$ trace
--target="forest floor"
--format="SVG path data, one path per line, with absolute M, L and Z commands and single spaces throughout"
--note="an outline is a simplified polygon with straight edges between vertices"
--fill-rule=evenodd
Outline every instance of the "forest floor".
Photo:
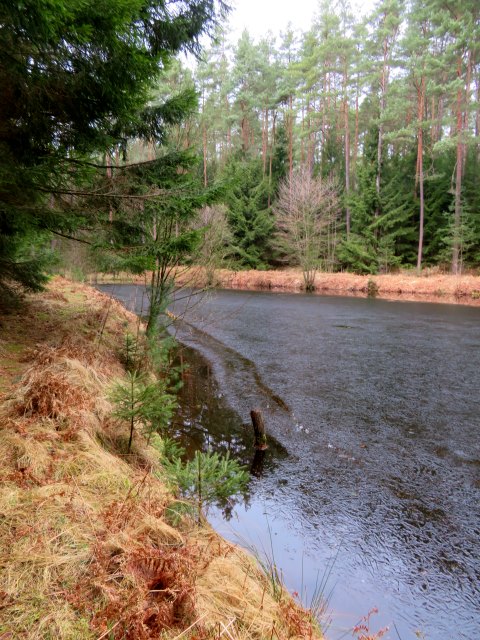
M 255 560 L 217 535 L 207 524 L 200 526 L 186 517 L 175 524 L 167 514 L 176 497 L 166 487 L 157 451 L 136 433 L 132 452 L 125 456 L 128 427 L 112 418 L 111 383 L 126 376 L 121 357 L 126 333 L 141 335 L 140 321 L 117 302 L 87 286 L 56 277 L 44 293 L 28 296 L 18 308 L 0 314 L 0 639 L 90 640 L 209 639 L 253 640 L 322 637 L 311 612 L 301 609 L 284 589 L 259 570 Z
M 396 274 L 374 275 L 360 275 L 349 273 L 337 273 L 317 272 L 315 280 L 315 293 L 327 295 L 354 296 L 364 297 L 369 295 L 392 300 L 407 300 L 480 306 L 480 275 L 467 274 L 455 275 L 441 273 L 436 270 L 425 269 L 420 276 L 412 271 L 402 271 Z M 200 267 L 179 270 L 176 278 L 179 285 L 201 287 L 211 286 L 221 288 L 247 290 L 264 290 L 290 292 L 304 292 L 304 282 L 301 270 L 293 268 L 273 270 L 235 270 L 220 269 L 207 273 Z M 140 283 L 150 282 L 144 277 L 133 278 L 123 275 L 114 280 Z M 99 277 L 99 281 L 109 282 L 114 281 L 112 276 Z

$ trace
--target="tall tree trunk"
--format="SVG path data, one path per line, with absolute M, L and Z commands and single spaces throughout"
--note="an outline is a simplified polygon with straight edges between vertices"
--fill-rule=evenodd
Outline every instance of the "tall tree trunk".
M 289 178 L 291 182 L 293 173 L 293 97 L 291 93 L 289 96 L 289 102 L 288 131 L 288 146 L 289 168 Z
M 418 122 L 417 145 L 417 168 L 418 174 L 416 178 L 419 184 L 420 207 L 419 236 L 417 258 L 417 271 L 420 273 L 422 265 L 424 230 L 424 183 L 423 160 L 423 124 L 425 93 L 425 77 L 423 77 L 417 87 L 417 95 L 418 105 L 417 116 Z
M 245 154 L 248 150 L 249 146 L 249 131 L 248 122 L 246 114 L 246 105 L 244 101 L 241 101 L 241 108 L 242 114 L 241 123 L 242 145 L 242 149 Z
M 302 125 L 301 148 L 301 155 L 300 159 L 301 165 L 303 168 L 305 165 L 305 106 L 306 105 L 302 104 Z M 291 174 L 289 170 L 289 175 L 291 181 Z
M 207 167 L 207 128 L 205 114 L 205 93 L 203 90 L 202 97 L 202 105 L 203 127 L 202 133 L 203 151 L 203 179 L 205 188 L 208 184 Z
M 347 200 L 346 209 L 346 227 L 347 239 L 350 235 L 351 215 L 348 199 L 350 194 L 350 136 L 349 127 L 348 104 L 347 100 L 345 100 L 344 106 L 345 116 L 344 114 L 345 137 L 345 195 Z
M 357 80 L 356 86 L 355 105 L 355 128 L 354 139 L 353 156 L 352 160 L 353 164 L 353 187 L 356 188 L 357 161 L 358 154 L 359 138 L 359 94 L 358 77 Z
M 386 100 L 387 70 L 388 46 L 388 39 L 385 37 L 383 45 L 383 60 L 381 77 L 380 82 L 380 94 L 379 117 L 379 122 L 377 146 L 377 169 L 375 185 L 376 185 L 377 201 L 377 205 L 375 211 L 375 217 L 378 217 L 380 213 L 380 202 L 381 180 L 381 176 L 383 152 L 383 140 L 384 126 L 382 118 L 385 110 Z
M 378 217 L 380 213 L 380 199 L 383 155 L 384 129 L 383 117 L 386 106 L 386 95 L 390 70 L 389 65 L 389 56 L 398 32 L 398 26 L 389 36 L 385 36 L 383 42 L 383 58 L 381 75 L 380 80 L 380 101 L 379 126 L 377 148 L 377 169 L 376 182 L 377 204 L 374 217 Z
M 262 133 L 262 147 L 263 169 L 263 176 L 265 177 L 266 173 L 267 161 L 268 135 L 268 109 L 266 106 L 263 114 Z
M 461 269 L 460 257 L 461 249 L 461 229 L 462 207 L 461 200 L 463 169 L 463 121 L 462 98 L 463 89 L 460 86 L 457 91 L 456 118 L 457 119 L 456 126 L 457 143 L 456 148 L 456 172 L 455 185 L 454 208 L 454 221 L 453 238 L 452 261 L 451 269 L 454 274 L 460 273 Z M 457 77 L 459 80 L 462 76 L 462 58 L 460 55 L 457 60 Z
M 268 204 L 269 209 L 271 205 L 271 192 L 273 161 L 273 153 L 275 145 L 276 139 L 276 122 L 277 114 L 275 109 L 272 114 L 272 134 L 270 147 L 269 160 L 269 181 Z
M 307 157 L 307 165 L 308 169 L 311 174 L 313 173 L 314 155 L 314 134 L 313 130 L 311 114 L 312 110 L 310 99 L 307 104 L 308 126 L 308 134 Z
M 350 187 L 350 142 L 349 119 L 349 107 L 347 94 L 348 84 L 348 77 L 347 66 L 345 63 L 344 74 L 344 98 L 343 102 L 344 114 L 344 145 L 345 167 L 345 195 L 347 203 L 345 208 L 346 218 L 346 230 L 347 238 L 349 237 L 350 233 L 351 214 L 348 202 Z
M 204 119 L 203 126 L 203 170 L 204 186 L 206 187 L 208 186 L 207 163 L 207 132 L 206 123 Z
M 322 176 L 324 172 L 324 166 L 325 154 L 324 150 L 326 149 L 329 135 L 328 136 L 327 115 L 329 107 L 329 89 L 327 85 L 328 81 L 328 74 L 325 72 L 323 81 L 325 85 L 323 85 L 326 90 L 326 96 L 323 97 L 322 106 L 322 115 L 321 138 L 321 143 L 322 147 L 321 152 L 321 162 Z
M 471 79 L 472 75 L 473 55 L 473 50 L 469 49 L 467 60 L 466 78 L 465 85 L 465 96 L 463 114 L 463 131 L 467 131 L 469 126 L 469 105 L 470 101 Z M 463 175 L 465 172 L 465 166 L 467 155 L 467 150 L 465 141 L 463 141 L 462 160 L 463 160 L 462 173 Z
M 225 95 L 225 104 L 227 120 L 227 152 L 230 150 L 231 146 L 231 127 L 229 118 L 230 106 L 228 99 L 228 95 Z

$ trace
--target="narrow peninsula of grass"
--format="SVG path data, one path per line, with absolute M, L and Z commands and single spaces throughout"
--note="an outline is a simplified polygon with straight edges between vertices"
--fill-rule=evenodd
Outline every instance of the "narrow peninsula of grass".
M 175 498 L 158 477 L 163 475 L 156 453 L 141 436 L 136 439 L 129 455 L 124 455 L 128 428 L 113 418 L 109 395 L 112 383 L 125 375 L 120 353 L 126 331 L 137 332 L 139 320 L 115 301 L 86 286 L 55 278 L 45 293 L 27 298 L 19 309 L 0 316 L 0 471 L 2 478 L 0 497 L 0 594 L 0 636 L 7 638 L 66 640 L 212 638 L 256 639 L 317 638 L 322 637 L 309 611 L 302 610 L 284 590 L 273 589 L 252 558 L 205 526 L 188 519 L 176 527 L 167 521 L 168 506 Z

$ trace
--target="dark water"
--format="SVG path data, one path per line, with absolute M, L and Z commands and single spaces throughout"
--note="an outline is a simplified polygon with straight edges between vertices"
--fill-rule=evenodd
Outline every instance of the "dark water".
M 251 465 L 252 454 L 248 424 L 250 408 L 261 407 L 273 441 L 262 469 L 258 465 L 245 502 L 227 509 L 227 522 L 218 511 L 211 516 L 216 526 L 227 536 L 265 552 L 281 568 L 288 587 L 299 592 L 307 603 L 314 593 L 317 580 L 327 579 L 324 594 L 330 594 L 331 623 L 328 638 L 351 637 L 351 627 L 374 605 L 380 610 L 372 620 L 372 631 L 389 624 L 389 638 L 425 637 L 431 640 L 474 640 L 480 636 L 480 455 L 479 433 L 480 309 L 467 307 L 361 299 L 228 291 L 211 295 L 185 315 L 189 323 L 176 327 L 180 341 L 198 350 L 206 360 L 192 359 L 193 367 L 184 389 L 186 401 L 179 418 L 182 428 L 200 443 L 233 449 L 239 458 Z M 131 295 L 132 289 L 117 290 L 116 295 Z M 178 302 L 175 311 L 179 312 L 185 302 Z

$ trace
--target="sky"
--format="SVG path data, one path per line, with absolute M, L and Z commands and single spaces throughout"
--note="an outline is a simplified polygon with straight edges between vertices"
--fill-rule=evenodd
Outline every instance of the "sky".
M 232 39 L 237 41 L 245 27 L 256 40 L 267 34 L 269 30 L 276 35 L 285 30 L 290 20 L 294 29 L 307 30 L 311 24 L 318 3 L 317 0 L 263 0 L 231 0 L 232 9 L 229 21 L 232 32 Z
M 310 27 L 318 5 L 318 0 L 229 0 L 232 7 L 229 22 L 232 32 L 229 39 L 235 43 L 241 35 L 242 31 L 246 28 L 256 41 L 265 35 L 270 30 L 274 35 L 278 35 L 281 31 L 286 31 L 287 26 L 290 21 L 294 29 L 305 31 Z M 363 15 L 373 7 L 374 0 L 350 0 L 353 10 Z

